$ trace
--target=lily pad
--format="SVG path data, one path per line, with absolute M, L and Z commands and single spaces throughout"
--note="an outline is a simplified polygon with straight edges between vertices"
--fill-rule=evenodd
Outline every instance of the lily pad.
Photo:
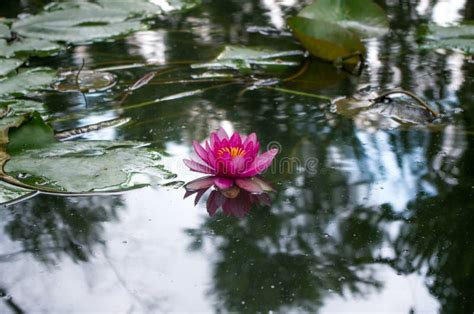
M 11 35 L 11 34 L 10 30 L 8 26 L 2 23 L 0 23 L 0 38 L 6 39 L 10 37 Z
M 245 47 L 228 45 L 223 50 L 215 59 L 208 63 L 194 64 L 192 68 L 197 69 L 204 68 L 217 70 L 220 69 L 229 69 L 238 70 L 244 72 L 248 72 L 255 66 L 259 66 L 267 68 L 281 68 L 285 69 L 289 67 L 295 67 L 301 65 L 301 59 L 304 55 L 304 52 L 300 50 L 290 50 L 282 51 L 261 47 Z
M 22 36 L 29 38 L 35 38 L 53 41 L 79 43 L 94 41 L 126 34 L 136 31 L 144 29 L 144 25 L 139 21 L 127 21 L 127 17 L 121 10 L 105 10 L 98 6 L 97 9 L 84 9 L 82 8 L 49 12 L 45 12 L 38 15 L 34 15 L 18 21 L 14 23 L 12 28 Z
M 38 192 L 30 190 L 14 186 L 0 181 L 0 205 L 7 205 L 20 200 L 28 198 L 34 196 Z
M 13 99 L 9 100 L 0 100 L 0 118 L 7 117 L 14 117 L 21 116 L 33 112 L 37 112 L 43 115 L 46 110 L 43 103 L 35 101 L 30 100 L 18 99 Z M 0 122 L 1 124 L 1 119 Z
M 4 174 L 13 180 L 17 180 L 26 187 L 51 193 L 77 193 L 119 191 L 142 187 L 148 184 L 158 183 L 161 179 L 169 177 L 169 173 L 162 168 L 161 157 L 156 151 L 146 148 L 144 143 L 131 141 L 80 141 L 58 142 L 54 137 L 53 131 L 41 118 L 38 114 L 33 114 L 30 119 L 19 127 L 9 132 L 9 143 L 6 151 L 10 158 L 3 167 Z
M 437 48 L 458 50 L 469 55 L 474 55 L 474 23 L 466 23 L 457 26 L 443 27 L 435 25 L 428 25 L 427 41 L 422 47 L 426 49 L 439 49 Z
M 331 0 L 317 0 L 299 12 L 298 16 L 314 20 L 323 21 L 336 24 L 343 28 L 353 31 L 362 37 L 371 37 L 383 35 L 389 31 L 388 19 L 382 8 L 370 0 L 341 0 L 337 1 Z
M 17 75 L 10 77 L 6 77 L 0 80 L 0 95 L 24 95 L 30 92 L 37 91 L 37 90 L 48 86 L 55 81 L 56 77 L 56 72 L 48 68 L 36 68 L 21 72 Z
M 78 71 L 72 71 L 64 72 L 59 74 L 60 80 L 53 84 L 53 88 L 58 91 L 65 92 L 77 91 L 88 92 L 104 91 L 112 87 L 116 84 L 116 77 L 114 74 L 106 72 L 100 72 L 87 70 L 85 71 L 80 71 L 78 75 Z
M 310 53 L 319 58 L 331 61 L 335 61 L 339 60 L 350 63 L 358 62 L 360 60 L 350 57 L 354 55 L 360 55 L 364 53 L 365 49 L 359 37 L 370 37 L 384 35 L 388 30 L 388 21 L 382 9 L 371 0 L 352 0 L 348 1 L 342 0 L 335 1 L 331 0 L 316 0 L 311 4 L 299 12 L 298 16 L 288 19 L 288 23 L 294 34 L 301 42 Z
M 19 67 L 23 64 L 24 60 L 18 59 L 4 59 L 0 58 L 0 76 L 4 76 L 8 74 Z
M 10 43 L 9 43 L 4 39 L 0 39 L 0 56 L 8 58 L 18 56 L 46 56 L 54 54 L 58 52 L 62 47 L 62 46 L 56 43 L 45 40 L 32 38 L 19 38 Z
M 13 23 L 12 29 L 20 35 L 29 38 L 36 38 L 51 41 L 74 43 L 90 42 L 118 36 L 145 29 L 144 19 L 161 13 L 173 11 L 188 7 L 191 1 L 175 1 L 171 3 L 167 1 L 160 1 L 160 6 L 149 1 L 141 0 L 112 1 L 108 0 L 98 0 L 96 1 L 78 1 L 61 3 L 49 6 L 47 10 L 37 15 L 33 15 L 19 20 Z
M 313 55 L 322 59 L 333 61 L 345 58 L 349 58 L 354 55 L 365 53 L 365 48 L 357 35 L 353 32 L 343 28 L 334 23 L 322 20 L 317 20 L 300 17 L 293 17 L 288 20 L 288 23 L 295 35 L 309 52 Z
M 350 97 L 342 97 L 334 100 L 332 106 L 334 107 L 334 111 L 342 115 L 353 119 L 358 127 L 365 129 L 388 129 L 392 128 L 427 125 L 431 123 L 435 118 L 432 113 L 409 98 L 403 96 L 401 97 L 387 98 L 383 101 L 373 101 L 379 96 L 373 92 L 368 93 L 364 92 Z

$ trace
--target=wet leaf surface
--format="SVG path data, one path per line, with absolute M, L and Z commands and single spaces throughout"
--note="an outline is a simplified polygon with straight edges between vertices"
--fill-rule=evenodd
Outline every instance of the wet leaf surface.
M 4 76 L 8 74 L 22 65 L 24 61 L 20 59 L 16 59 L 12 58 L 10 59 L 0 59 L 0 76 Z
M 37 193 L 34 191 L 14 186 L 0 181 L 0 205 L 10 204 L 10 203 L 24 199 L 35 195 Z
M 156 151 L 145 148 L 145 143 L 130 141 L 76 141 L 58 142 L 54 137 L 53 130 L 45 124 L 38 114 L 33 114 L 29 121 L 9 132 L 9 143 L 6 148 L 9 158 L 4 167 L 4 173 L 15 180 L 19 180 L 24 186 L 53 193 L 58 192 L 76 193 L 118 191 L 142 187 L 149 184 L 156 184 L 164 178 L 170 177 L 170 173 L 164 170 L 160 163 L 161 157 Z
M 426 49 L 436 49 L 440 48 L 445 49 L 457 50 L 470 55 L 474 55 L 474 23 L 467 23 L 455 26 L 443 27 L 436 25 L 429 25 L 427 33 L 427 42 L 421 46 Z
M 332 22 L 310 19 L 302 17 L 293 17 L 288 20 L 288 23 L 294 34 L 311 54 L 322 59 L 333 61 L 339 59 L 348 57 L 356 53 L 362 53 L 366 50 L 359 38 L 355 33 L 343 28 Z
M 24 95 L 30 92 L 38 91 L 39 89 L 47 87 L 55 81 L 56 77 L 56 72 L 51 69 L 45 68 L 32 68 L 34 69 L 29 69 L 19 73 L 19 74 L 11 77 L 7 77 L 0 80 L 0 95 Z
M 245 47 L 229 45 L 225 47 L 219 55 L 209 63 L 195 64 L 191 67 L 195 69 L 200 69 L 204 68 L 217 70 L 218 69 L 232 69 L 247 73 L 251 73 L 255 66 L 265 67 L 267 69 L 275 68 L 286 69 L 289 67 L 295 67 L 300 65 L 304 52 L 300 50 L 288 50 L 284 51 L 262 47 Z
M 336 1 L 328 0 L 317 0 L 299 12 L 298 16 L 292 17 L 288 19 L 288 23 L 294 34 L 301 42 L 310 53 L 319 58 L 331 61 L 335 61 L 341 59 L 349 58 L 353 63 L 359 60 L 348 57 L 355 54 L 363 54 L 365 50 L 360 38 L 379 36 L 388 32 L 388 21 L 384 12 L 378 5 L 369 0 Z
M 8 58 L 18 56 L 46 56 L 54 54 L 58 52 L 63 47 L 56 43 L 49 41 L 40 39 L 32 38 L 23 38 L 21 39 L 17 39 L 10 43 L 4 39 L 0 39 L 0 56 Z
M 329 0 L 317 0 L 299 12 L 298 16 L 314 20 L 329 22 L 336 24 L 343 28 L 353 31 L 362 37 L 371 37 L 383 35 L 389 31 L 388 20 L 385 13 L 382 8 L 372 1 L 362 0 L 339 1 Z
M 344 97 L 334 100 L 332 105 L 337 113 L 353 119 L 359 128 L 375 130 L 378 129 L 389 129 L 393 128 L 426 125 L 430 124 L 434 118 L 432 114 L 427 110 L 419 105 L 411 99 L 402 96 L 398 97 L 388 98 L 382 101 L 373 101 L 379 96 L 374 92 L 359 94 L 349 97 Z

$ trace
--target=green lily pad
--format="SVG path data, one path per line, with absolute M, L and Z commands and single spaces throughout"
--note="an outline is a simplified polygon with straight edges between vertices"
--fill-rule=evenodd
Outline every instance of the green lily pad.
M 88 70 L 83 71 L 79 71 L 79 76 L 77 71 L 72 71 L 64 72 L 59 74 L 60 80 L 51 86 L 56 90 L 63 92 L 79 91 L 86 92 L 90 92 L 103 91 L 108 89 L 112 87 L 116 84 L 116 77 L 114 74 L 106 72 L 100 72 Z
M 82 8 L 48 12 L 44 12 L 38 15 L 34 15 L 15 22 L 12 27 L 19 35 L 29 38 L 34 38 L 52 41 L 78 43 L 94 41 L 126 34 L 136 31 L 144 29 L 144 25 L 139 21 L 127 21 L 127 17 L 122 10 L 107 10 L 98 6 L 94 9 Z
M 354 120 L 356 125 L 360 128 L 372 130 L 379 129 L 389 129 L 393 128 L 429 125 L 435 117 L 425 108 L 412 100 L 403 96 L 390 98 L 385 101 L 372 101 L 379 96 L 374 92 L 368 93 L 364 92 L 350 97 L 342 97 L 334 100 L 332 105 L 337 113 Z
M 261 47 L 245 47 L 229 45 L 225 47 L 221 53 L 213 60 L 211 62 L 192 65 L 192 68 L 197 69 L 204 68 L 217 70 L 218 69 L 231 69 L 246 72 L 250 71 L 255 66 L 259 66 L 267 68 L 282 68 L 295 67 L 301 65 L 301 59 L 304 55 L 304 52 L 300 50 L 290 50 L 282 51 Z
M 365 48 L 357 35 L 352 31 L 345 29 L 334 23 L 322 20 L 315 20 L 302 17 L 292 17 L 287 21 L 294 34 L 311 54 L 322 59 L 333 61 L 345 58 L 349 58 L 354 55 L 365 53 Z
M 8 26 L 2 23 L 0 23 L 0 38 L 6 39 L 10 37 L 11 35 L 11 34 L 10 30 Z
M 338 25 L 342 28 L 351 30 L 363 37 L 370 37 L 383 35 L 389 31 L 388 20 L 382 8 L 370 0 L 341 0 L 337 1 L 331 0 L 316 0 L 311 4 L 299 12 L 298 16 L 314 20 L 323 21 Z M 329 27 L 334 27 L 330 25 Z
M 470 55 L 474 55 L 474 23 L 467 23 L 456 26 L 444 27 L 429 24 L 427 34 L 427 42 L 422 47 L 425 49 L 436 49 L 440 48 L 445 49 L 459 50 L 466 54 Z
M 19 200 L 25 199 L 34 196 L 38 192 L 30 190 L 14 186 L 1 181 L 0 182 L 0 205 L 7 205 Z
M 53 131 L 41 118 L 38 114 L 33 114 L 29 121 L 9 132 L 9 143 L 6 151 L 10 158 L 3 167 L 5 175 L 20 182 L 26 187 L 51 193 L 77 193 L 119 191 L 142 187 L 148 184 L 158 183 L 162 179 L 170 176 L 169 172 L 165 171 L 161 164 L 161 157 L 156 151 L 146 148 L 144 143 L 131 141 L 76 141 L 58 142 L 54 137 Z
M 33 15 L 17 21 L 13 23 L 12 29 L 20 35 L 29 38 L 34 38 L 52 41 L 76 43 L 90 42 L 123 35 L 136 31 L 146 29 L 146 25 L 142 23 L 144 19 L 163 13 L 178 10 L 189 7 L 191 1 L 173 1 L 173 3 L 162 1 L 161 6 L 145 0 L 128 0 L 124 1 L 98 0 L 96 1 L 78 1 L 61 3 L 49 6 L 47 10 L 37 15 Z
M 54 54 L 58 52 L 62 47 L 61 45 L 46 40 L 31 38 L 21 38 L 13 41 L 14 42 L 9 43 L 4 39 L 0 39 L 0 56 L 8 58 L 18 56 L 46 56 Z
M 56 77 L 56 72 L 50 69 L 46 68 L 36 68 L 21 72 L 17 75 L 10 77 L 6 77 L 0 80 L 0 95 L 24 95 L 30 92 L 36 91 L 40 89 L 48 86 L 55 81 Z
M 24 115 L 28 113 L 35 112 L 42 114 L 44 114 L 46 110 L 43 103 L 35 101 L 30 100 L 18 99 L 12 99 L 10 100 L 0 100 L 0 118 L 7 117 L 12 117 Z
M 18 59 L 4 59 L 0 58 L 0 76 L 4 76 L 8 74 L 19 67 L 23 64 L 24 60 Z

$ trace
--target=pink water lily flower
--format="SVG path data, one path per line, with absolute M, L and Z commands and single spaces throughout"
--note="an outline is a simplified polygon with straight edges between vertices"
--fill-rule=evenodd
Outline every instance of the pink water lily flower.
M 252 193 L 262 193 L 266 191 L 272 191 L 273 189 L 270 185 L 257 176 L 267 169 L 271 164 L 278 151 L 277 149 L 272 149 L 259 155 L 259 151 L 260 145 L 254 132 L 247 136 L 234 132 L 230 138 L 223 128 L 215 132 L 211 133 L 210 141 L 206 141 L 204 148 L 198 141 L 193 141 L 193 145 L 194 149 L 201 160 L 200 162 L 192 160 L 185 159 L 184 163 L 193 171 L 208 174 L 210 175 L 196 180 L 187 184 L 187 189 L 196 190 L 212 186 L 213 185 L 222 190 L 226 190 L 236 186 Z

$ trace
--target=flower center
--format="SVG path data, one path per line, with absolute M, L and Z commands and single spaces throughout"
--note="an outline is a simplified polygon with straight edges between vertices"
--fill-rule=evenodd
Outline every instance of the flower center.
M 240 147 L 225 147 L 220 149 L 219 148 L 218 153 L 219 157 L 226 153 L 226 152 L 230 154 L 232 158 L 238 157 L 236 156 L 242 157 L 246 154 L 245 150 Z

